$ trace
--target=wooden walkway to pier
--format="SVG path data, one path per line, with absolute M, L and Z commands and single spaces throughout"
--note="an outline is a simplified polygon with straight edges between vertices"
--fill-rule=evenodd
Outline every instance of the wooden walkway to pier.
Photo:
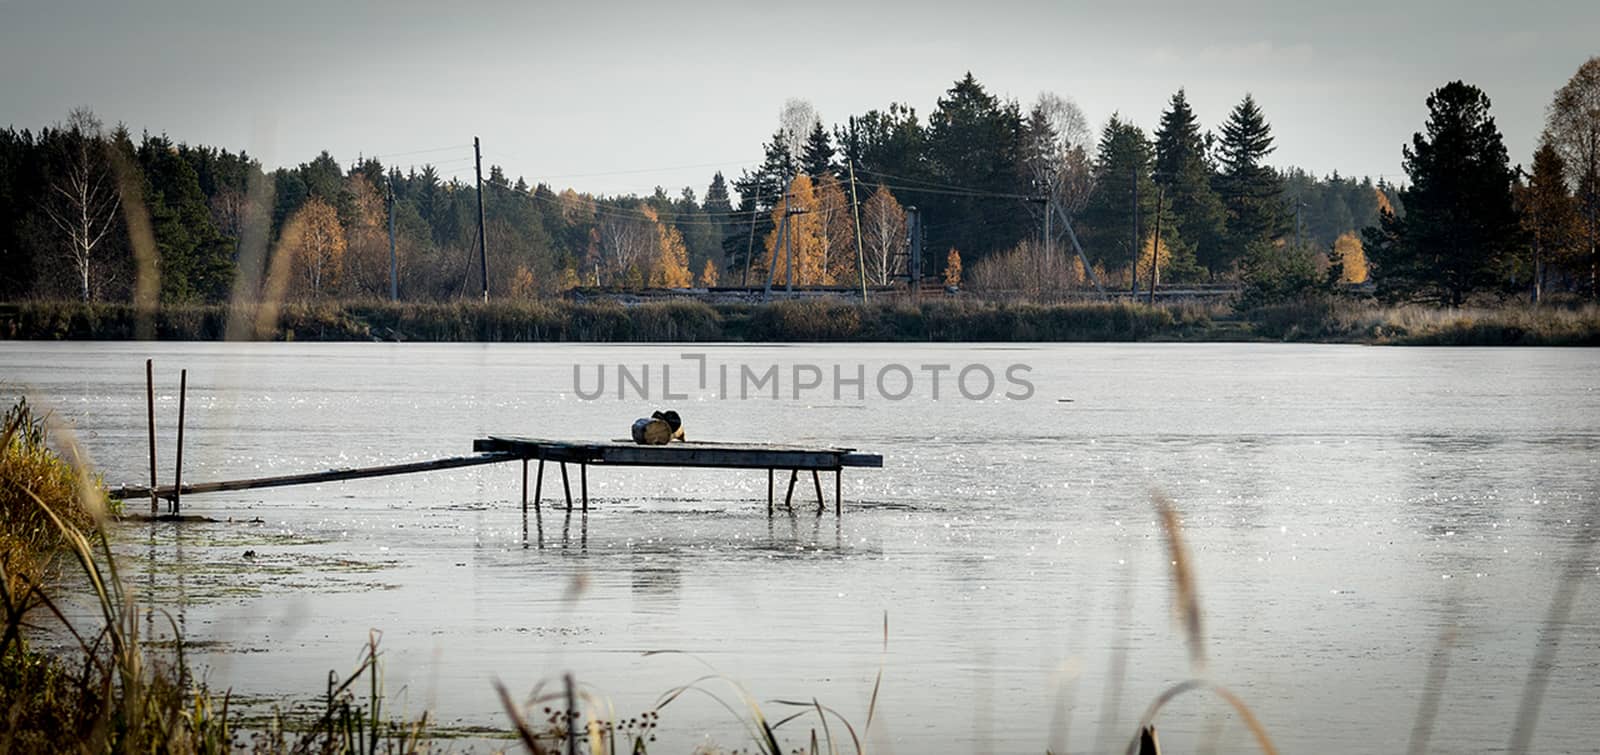
M 825 507 L 819 472 L 834 472 L 834 508 L 837 516 L 842 508 L 842 470 L 846 467 L 882 468 L 882 455 L 861 453 L 851 448 L 818 448 L 765 444 L 731 444 L 696 442 L 676 442 L 666 445 L 641 445 L 626 441 L 598 442 L 578 442 L 519 437 L 492 437 L 474 440 L 474 451 L 511 457 L 522 460 L 522 505 L 525 513 L 528 505 L 528 463 L 536 460 L 538 465 L 533 502 L 536 512 L 541 504 L 545 462 L 550 460 L 560 464 L 567 511 L 573 510 L 573 498 L 567 466 L 571 462 L 579 466 L 581 507 L 588 511 L 587 470 L 591 464 L 605 467 L 626 466 L 687 467 L 741 469 L 766 469 L 768 479 L 767 510 L 772 513 L 775 503 L 775 475 L 778 470 L 791 471 L 784 506 L 791 508 L 795 486 L 801 471 L 810 471 L 817 498 L 819 515 Z
M 841 472 L 844 467 L 883 467 L 882 455 L 860 453 L 848 448 L 812 448 L 780 445 L 677 442 L 663 446 L 638 445 L 627 441 L 607 442 L 563 441 L 516 437 L 492 437 L 474 440 L 474 455 L 359 468 L 338 468 L 306 473 L 234 480 L 158 486 L 125 485 L 108 491 L 112 497 L 125 500 L 166 499 L 177 512 L 176 502 L 186 495 L 331 482 L 425 472 L 498 463 L 522 461 L 522 507 L 525 514 L 529 503 L 527 486 L 529 461 L 538 461 L 538 474 L 533 501 L 536 511 L 540 505 L 545 461 L 560 463 L 567 510 L 574 508 L 567 464 L 579 465 L 581 510 L 588 511 L 587 474 L 590 464 L 608 467 L 631 466 L 766 469 L 768 474 L 768 514 L 772 513 L 775 501 L 774 478 L 778 469 L 791 471 L 785 505 L 791 507 L 799 472 L 810 471 L 817 497 L 819 515 L 825 509 L 819 472 L 834 471 L 835 515 L 841 511 Z

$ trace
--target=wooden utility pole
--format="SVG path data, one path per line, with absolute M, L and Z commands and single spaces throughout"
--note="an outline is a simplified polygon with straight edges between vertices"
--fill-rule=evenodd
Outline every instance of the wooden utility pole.
M 857 184 L 854 171 L 854 160 L 848 160 L 851 185 L 851 199 L 854 216 L 855 233 L 857 254 L 858 277 L 860 289 L 861 300 L 864 305 L 867 301 L 866 282 L 865 278 L 863 242 L 861 232 L 860 209 L 857 191 Z
M 1155 294 L 1159 281 L 1159 255 L 1161 243 L 1161 223 L 1163 211 L 1164 195 L 1164 185 L 1158 184 L 1158 191 L 1155 221 L 1155 234 L 1152 241 L 1152 255 L 1148 303 L 1153 305 L 1155 301 Z
M 481 166 L 481 151 L 479 138 L 474 136 L 475 169 L 477 190 L 478 220 L 478 238 L 480 254 L 482 300 L 487 303 L 489 296 L 487 269 L 485 218 L 483 191 L 483 182 Z
M 390 174 L 387 181 L 388 193 L 387 200 L 390 267 L 390 284 L 391 302 L 398 302 L 398 284 L 395 223 L 395 202 L 393 182 L 393 175 Z
M 752 202 L 752 210 L 743 279 L 743 286 L 748 292 L 750 283 L 749 279 L 753 254 L 753 240 L 759 211 L 760 193 L 760 182 L 757 180 L 756 195 Z
M 1138 184 L 1139 168 L 1136 164 L 1132 171 L 1132 217 L 1133 221 L 1132 236 L 1132 263 L 1130 279 L 1131 283 L 1130 293 L 1137 297 L 1138 289 L 1138 262 L 1140 254 L 1141 238 L 1139 219 L 1139 189 Z
M 792 233 L 785 235 L 785 241 L 784 250 L 785 254 L 786 282 L 785 291 L 791 295 L 793 291 L 793 266 Z M 784 209 L 784 222 L 786 226 L 790 225 L 790 217 L 793 213 L 788 204 L 788 193 L 786 191 Z
M 908 262 L 907 271 L 912 295 L 915 299 L 920 295 L 922 250 L 923 242 L 920 212 L 916 206 L 909 206 L 905 208 L 908 218 Z
M 778 237 L 769 258 L 769 268 L 766 283 L 764 287 L 764 300 L 769 300 L 781 251 L 785 243 L 788 228 L 787 193 L 785 193 L 783 201 L 783 211 L 781 215 L 778 230 Z

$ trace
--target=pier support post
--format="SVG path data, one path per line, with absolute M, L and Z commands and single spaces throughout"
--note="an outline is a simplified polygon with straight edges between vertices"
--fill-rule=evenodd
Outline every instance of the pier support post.
M 785 508 L 792 512 L 792 499 L 797 479 L 798 469 L 791 469 L 791 476 L 788 484 L 785 501 Z
M 836 518 L 841 517 L 842 503 L 842 485 L 841 481 L 842 473 L 842 469 L 835 469 L 835 510 Z
M 175 516 L 181 513 L 181 501 L 183 450 L 186 398 L 187 370 L 183 368 L 180 373 L 180 387 L 175 469 L 173 492 L 173 496 L 171 500 L 171 511 Z
M 521 507 L 522 513 L 525 518 L 528 511 L 528 461 L 526 457 L 521 460 Z
M 572 499 L 569 478 L 568 479 L 567 465 L 565 461 L 561 461 L 561 465 L 562 481 L 564 489 L 566 504 L 566 510 L 569 514 L 572 510 Z
M 774 469 L 768 468 L 768 483 L 767 512 L 770 517 L 773 514 L 774 502 Z
M 534 507 L 536 514 L 540 512 L 542 496 L 542 483 L 545 464 L 545 460 L 541 457 L 539 460 L 535 485 Z M 526 461 L 524 461 L 524 467 L 526 470 Z M 526 506 L 524 506 L 524 513 L 526 510 Z
M 580 481 L 581 491 L 582 511 L 586 514 L 589 509 L 589 498 L 587 492 L 587 463 L 580 463 Z
M 147 359 L 146 365 L 147 387 L 147 411 L 149 442 L 150 474 L 150 493 L 151 515 L 155 517 L 158 513 L 156 436 L 154 414 L 153 369 L 153 359 Z
M 824 511 L 824 500 L 818 472 L 812 469 L 811 474 L 813 480 L 817 501 L 817 516 L 821 516 Z

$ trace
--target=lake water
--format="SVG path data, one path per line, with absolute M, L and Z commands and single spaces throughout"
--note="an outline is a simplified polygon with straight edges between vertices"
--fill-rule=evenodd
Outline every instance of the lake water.
M 882 470 L 845 470 L 843 517 L 816 516 L 810 479 L 797 488 L 795 514 L 766 515 L 764 472 L 591 468 L 589 516 L 564 516 L 558 475 L 547 473 L 543 515 L 523 519 L 517 464 L 314 486 L 188 497 L 184 509 L 219 523 L 118 525 L 119 549 L 143 596 L 174 613 L 213 687 L 282 702 L 319 693 L 329 670 L 349 671 L 371 629 L 380 630 L 392 711 L 431 709 L 447 724 L 505 726 L 491 679 L 522 695 L 567 671 L 627 717 L 712 668 L 762 700 L 822 701 L 862 728 L 876 674 L 884 674 L 869 742 L 880 753 L 1120 751 L 1145 707 L 1166 687 L 1197 674 L 1173 612 L 1169 559 L 1150 497 L 1165 493 L 1181 512 L 1205 619 L 1206 675 L 1240 694 L 1285 752 L 1356 753 L 1405 749 L 1434 658 L 1445 673 L 1432 750 L 1482 753 L 1505 748 L 1558 583 L 1582 578 L 1556 650 L 1533 747 L 1539 752 L 1595 752 L 1600 746 L 1600 550 L 1573 560 L 1579 544 L 1595 539 L 1600 468 L 1600 350 L 1418 349 L 1281 345 L 960 345 L 696 346 L 0 343 L 0 381 L 70 421 L 110 483 L 147 479 L 143 359 L 156 359 L 162 483 L 171 480 L 179 367 L 190 369 L 184 479 L 194 482 L 461 455 L 488 433 L 594 439 L 624 437 L 633 418 L 670 405 L 683 413 L 689 438 L 845 445 L 885 456 Z M 1170 751 L 1250 751 L 1247 729 L 1215 698 L 1192 692 L 1164 709 L 1158 723 Z M 738 722 L 708 695 L 688 695 L 662 711 L 659 752 L 684 752 L 705 741 L 748 748 Z M 780 399 L 719 397 L 718 369 L 779 367 Z M 963 399 L 954 372 L 971 363 L 986 365 L 1001 381 L 987 401 Z M 651 369 L 653 401 L 615 397 L 616 365 Z M 883 398 L 873 376 L 890 364 L 906 364 L 915 382 L 904 400 Z M 831 393 L 833 367 L 866 374 L 865 399 Z M 818 366 L 825 386 L 793 398 L 794 364 Z M 1005 399 L 1005 369 L 1026 364 L 1031 399 Z M 791 747 L 807 741 L 815 715 L 780 728 Z M 580 399 L 602 365 L 609 380 L 604 398 Z M 935 401 L 925 364 L 951 364 Z M 662 365 L 686 399 L 660 400 Z M 680 357 L 703 353 L 711 377 L 701 391 L 696 363 Z M 706 687 L 738 707 L 737 695 L 720 682 Z M 904 377 L 891 369 L 886 392 L 898 394 Z M 797 709 L 766 703 L 774 719 Z

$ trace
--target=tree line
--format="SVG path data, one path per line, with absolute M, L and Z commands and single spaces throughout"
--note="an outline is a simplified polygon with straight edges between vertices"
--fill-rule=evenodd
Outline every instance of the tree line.
M 267 171 L 251 155 L 105 126 L 86 108 L 71 112 L 65 123 L 37 130 L 0 129 L 0 297 L 100 300 L 220 301 L 234 295 L 301 298 L 387 297 L 393 284 L 405 300 L 441 300 L 474 296 L 485 273 L 493 297 L 553 296 L 580 285 L 623 288 L 782 284 L 888 286 L 908 273 L 910 249 L 922 248 L 922 274 L 990 291 L 1040 295 L 1098 284 L 1123 287 L 1176 282 L 1235 283 L 1260 302 L 1369 281 L 1383 297 L 1460 303 L 1477 294 L 1561 290 L 1594 296 L 1600 151 L 1600 58 L 1587 62 L 1553 100 L 1531 173 L 1511 166 L 1483 92 L 1457 81 L 1431 94 L 1426 128 L 1403 151 L 1408 185 L 1269 167 L 1274 138 L 1267 115 L 1249 94 L 1213 129 L 1204 128 L 1182 89 L 1172 95 L 1152 132 L 1116 114 L 1095 134 L 1071 99 L 1044 92 L 1028 106 L 990 94 L 970 73 L 952 84 L 925 118 L 900 102 L 828 125 L 803 99 L 786 102 L 761 161 L 730 181 L 717 172 L 703 193 L 603 196 L 511 179 L 491 164 L 481 199 L 489 269 L 478 268 L 479 194 L 474 184 L 433 165 L 404 169 L 367 157 L 343 167 L 326 151 L 304 164 Z M 155 291 L 133 291 L 139 280 L 160 281 Z

